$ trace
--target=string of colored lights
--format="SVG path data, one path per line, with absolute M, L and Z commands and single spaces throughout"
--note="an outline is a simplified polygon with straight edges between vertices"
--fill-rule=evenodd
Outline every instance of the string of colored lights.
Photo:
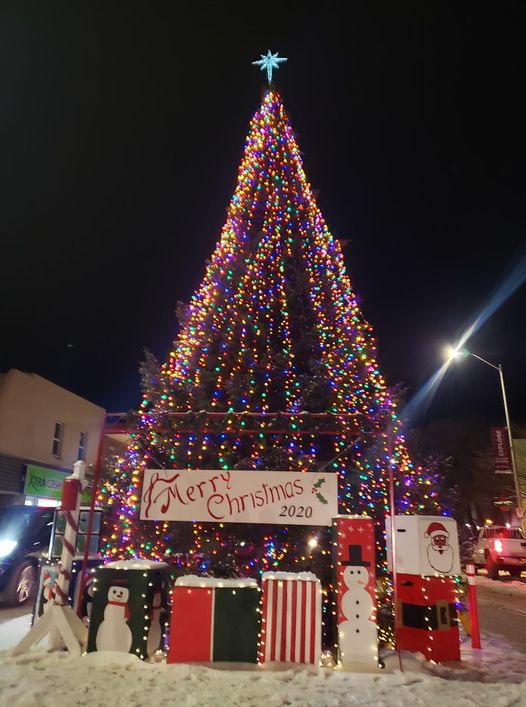
M 315 471 L 328 459 L 335 459 L 328 468 L 338 474 L 340 513 L 368 513 L 376 520 L 378 551 L 383 551 L 383 520 L 388 507 L 387 467 L 389 460 L 388 420 L 393 440 L 392 451 L 396 472 L 397 506 L 402 513 L 438 509 L 436 491 L 423 469 L 412 466 L 398 422 L 395 406 L 379 369 L 373 330 L 363 317 L 346 270 L 339 241 L 330 234 L 305 175 L 299 149 L 278 92 L 269 89 L 251 122 L 236 186 L 218 244 L 206 268 L 204 279 L 188 306 L 185 322 L 162 369 L 158 388 L 145 393 L 129 450 L 116 464 L 114 478 L 102 488 L 99 499 L 111 509 L 112 528 L 105 538 L 105 556 L 127 558 L 134 556 L 162 559 L 175 554 L 183 567 L 206 571 L 215 557 L 228 548 L 235 556 L 239 571 L 248 575 L 291 566 L 327 567 L 330 578 L 331 528 L 317 531 L 317 546 L 308 546 L 304 528 L 249 527 L 233 532 L 223 525 L 195 523 L 188 536 L 166 523 L 139 523 L 138 516 L 142 471 L 156 459 L 166 468 L 234 469 L 239 468 Z M 180 430 L 169 416 L 174 411 L 224 412 L 221 430 Z M 327 438 L 305 428 L 309 413 L 333 413 L 335 433 Z M 286 412 L 286 426 L 277 434 L 268 434 L 265 413 Z M 330 579 L 324 586 L 324 612 L 329 615 L 335 610 Z M 238 413 L 264 413 L 250 422 L 253 433 L 241 434 L 247 423 Z

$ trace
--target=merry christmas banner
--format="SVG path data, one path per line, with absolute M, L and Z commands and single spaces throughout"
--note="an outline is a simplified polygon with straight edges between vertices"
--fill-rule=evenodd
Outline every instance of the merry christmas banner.
M 337 475 L 333 473 L 225 470 L 221 471 L 197 470 L 169 470 L 147 469 L 144 473 L 140 517 L 143 520 L 192 521 L 232 523 L 250 523 L 329 526 L 337 512 Z

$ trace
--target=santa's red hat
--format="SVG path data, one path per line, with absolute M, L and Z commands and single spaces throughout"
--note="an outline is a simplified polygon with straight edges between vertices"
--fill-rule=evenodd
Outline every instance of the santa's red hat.
M 439 522 L 433 521 L 428 527 L 425 533 L 425 537 L 431 537 L 435 535 L 444 535 L 449 536 L 449 533 L 443 524 Z

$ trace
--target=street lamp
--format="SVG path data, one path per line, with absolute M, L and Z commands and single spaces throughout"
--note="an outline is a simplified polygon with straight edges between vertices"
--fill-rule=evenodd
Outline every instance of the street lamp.
M 523 525 L 524 512 L 522 506 L 521 492 L 519 483 L 512 435 L 503 373 L 503 369 L 501 363 L 497 366 L 478 355 L 465 349 L 456 349 L 449 347 L 447 351 L 447 356 L 450 361 L 462 357 L 471 356 L 498 371 L 501 387 L 504 410 L 509 443 L 512 470 L 514 482 L 517 505 L 516 513 L 520 524 Z

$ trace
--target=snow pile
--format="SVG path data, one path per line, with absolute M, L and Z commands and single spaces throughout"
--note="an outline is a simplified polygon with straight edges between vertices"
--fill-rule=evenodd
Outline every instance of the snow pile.
M 348 707 L 354 705 L 365 707 L 453 704 L 457 707 L 519 706 L 525 704 L 526 684 L 487 684 L 446 679 L 423 672 L 397 672 L 379 675 L 358 675 L 320 668 L 314 675 L 309 671 L 264 672 L 255 666 L 253 671 L 217 670 L 199 666 L 146 663 L 129 654 L 109 653 L 93 653 L 80 658 L 72 658 L 66 653 L 48 653 L 38 650 L 24 656 L 13 657 L 0 653 L 0 705 L 18 707 L 67 705 L 71 707 L 110 704 L 114 707 L 145 704 L 185 707 L 247 707 L 280 707 L 284 705 L 295 707 Z
M 526 654 L 503 638 L 482 632 L 482 650 L 471 650 L 469 638 L 462 641 L 462 662 L 437 665 L 427 662 L 421 654 L 402 653 L 402 673 L 398 653 L 382 652 L 385 669 L 373 674 L 346 673 L 338 669 L 303 666 L 279 670 L 274 666 L 242 665 L 243 669 L 234 670 L 232 664 L 215 663 L 213 668 L 199 665 L 166 664 L 161 654 L 156 654 L 153 662 L 145 662 L 130 654 L 110 652 L 91 653 L 80 658 L 73 658 L 65 652 L 47 653 L 44 647 L 33 648 L 30 653 L 14 657 L 7 651 L 0 652 L 0 707 L 55 707 L 59 705 L 94 707 L 101 705 L 132 707 L 146 705 L 188 707 L 307 707 L 405 707 L 450 704 L 456 707 L 526 707 Z M 0 648 L 13 647 L 27 633 L 32 615 L 27 614 L 0 625 Z

